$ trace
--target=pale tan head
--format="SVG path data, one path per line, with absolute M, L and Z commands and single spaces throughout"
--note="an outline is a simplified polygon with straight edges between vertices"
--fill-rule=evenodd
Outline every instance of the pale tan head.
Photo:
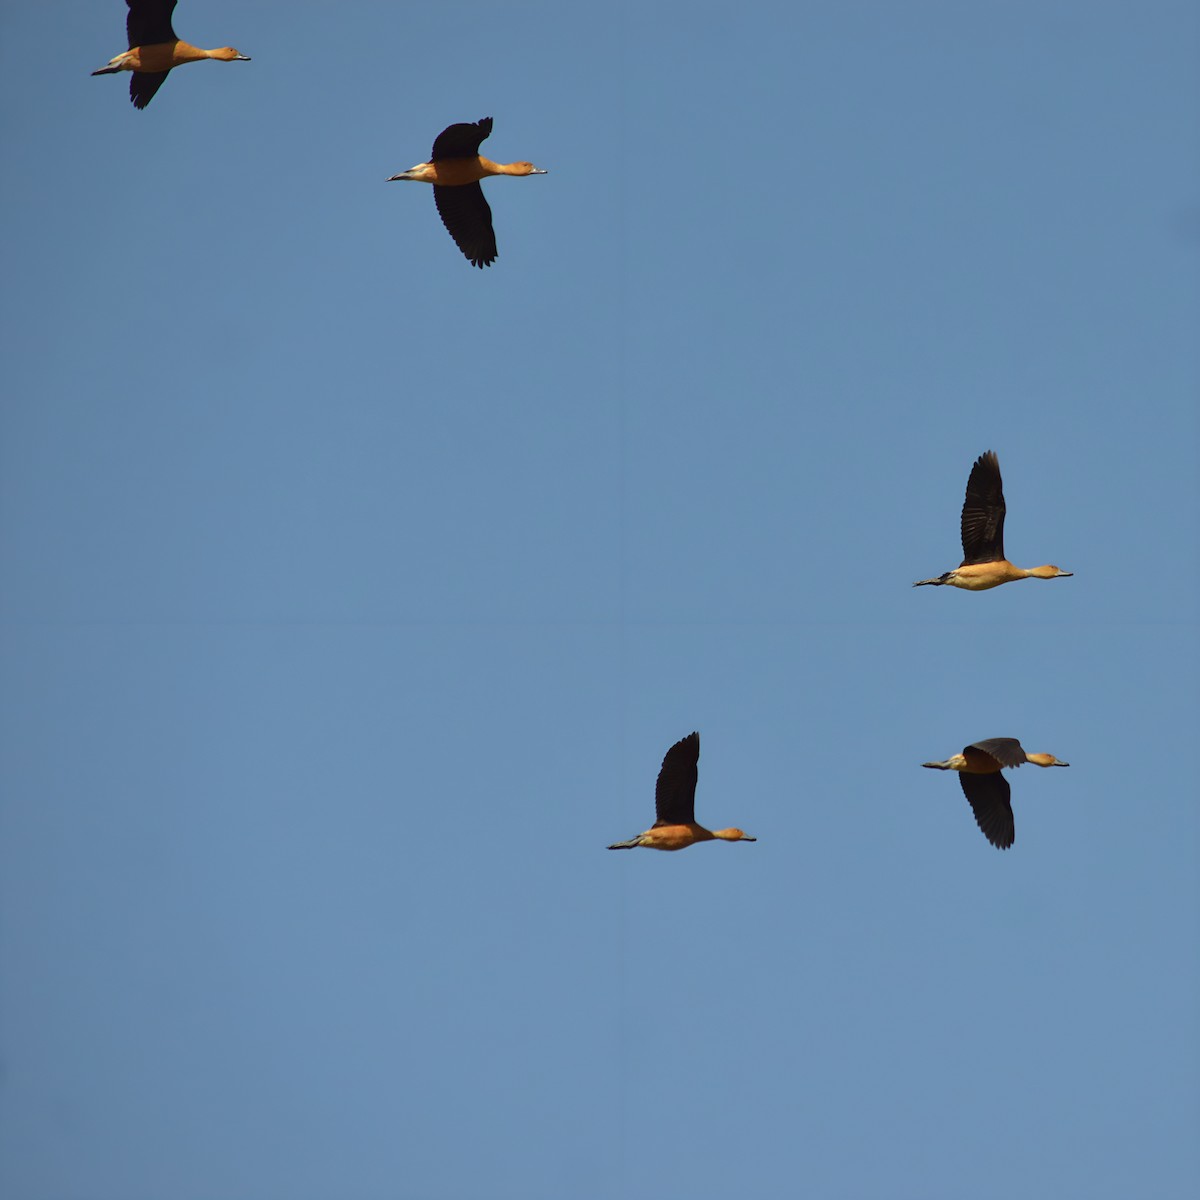
M 1029 569 L 1025 572 L 1027 576 L 1041 579 L 1049 579 L 1061 577 L 1070 577 L 1074 573 L 1064 571 L 1058 567 L 1053 565 L 1044 565 Z
M 511 163 L 506 166 L 505 173 L 514 176 L 525 176 L 539 174 L 546 174 L 548 171 L 535 167 L 532 163 L 525 161 Z
M 1026 760 L 1030 763 L 1043 767 L 1050 767 L 1055 766 L 1066 767 L 1071 764 L 1059 760 L 1054 756 L 1050 754 L 1040 753 L 1026 753 Z
M 711 832 L 715 839 L 730 841 L 744 841 L 753 842 L 757 839 L 736 828 L 726 828 L 728 829 L 715 830 Z
M 207 58 L 214 59 L 220 61 L 252 61 L 249 57 L 242 54 L 234 48 L 230 47 L 222 47 L 207 51 Z

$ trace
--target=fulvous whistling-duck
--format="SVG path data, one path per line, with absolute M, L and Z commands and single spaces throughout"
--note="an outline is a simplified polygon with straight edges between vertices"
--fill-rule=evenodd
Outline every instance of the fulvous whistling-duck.
M 992 845 L 1003 850 L 1011 847 L 1015 839 L 1015 826 L 1010 800 L 1010 785 L 1000 772 L 1005 767 L 1017 767 L 1027 762 L 1043 767 L 1070 766 L 1051 755 L 1039 753 L 1027 754 L 1015 738 L 992 738 L 965 747 L 962 753 L 941 762 L 927 762 L 921 765 L 928 768 L 957 771 L 962 789 L 972 808 L 978 826 Z
M 147 106 L 171 69 L 189 62 L 211 59 L 222 61 L 251 61 L 231 46 L 206 51 L 178 39 L 172 27 L 172 16 L 177 0 L 128 0 L 127 30 L 129 50 L 113 58 L 107 66 L 91 73 L 97 75 L 131 71 L 130 98 L 135 107 L 142 110 Z
M 959 567 L 935 578 L 918 581 L 912 586 L 948 585 L 967 590 L 986 590 L 1008 582 L 1029 578 L 1048 579 L 1073 575 L 1050 564 L 1023 570 L 1006 560 L 1003 547 L 1003 528 L 1006 509 L 998 460 L 994 452 L 988 451 L 977 459 L 970 474 L 961 515 L 961 530 L 964 558 Z
M 656 821 L 651 829 L 629 840 L 609 845 L 609 849 L 644 847 L 668 851 L 678 850 L 699 842 L 711 840 L 740 841 L 757 841 L 737 828 L 709 831 L 694 821 L 694 798 L 698 775 L 699 735 L 695 731 L 672 746 L 665 755 L 656 785 Z
M 490 209 L 478 181 L 493 175 L 527 176 L 549 173 L 528 162 L 495 163 L 479 154 L 479 146 L 492 132 L 493 120 L 489 117 L 474 123 L 457 123 L 446 128 L 435 140 L 429 161 L 390 177 L 387 181 L 418 181 L 433 184 L 435 203 L 444 226 L 471 264 L 481 269 L 492 264 L 498 256 Z

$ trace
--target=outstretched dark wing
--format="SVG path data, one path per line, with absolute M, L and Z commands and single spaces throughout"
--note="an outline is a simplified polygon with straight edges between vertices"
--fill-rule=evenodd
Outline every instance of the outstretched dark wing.
M 980 759 L 981 754 L 991 759 L 1001 767 L 1018 767 L 1027 761 L 1026 755 L 1018 740 L 1014 738 L 985 739 L 964 748 L 963 753 L 969 764 L 974 761 L 986 769 L 990 765 Z
M 171 42 L 178 40 L 172 26 L 172 16 L 177 0 L 126 0 L 129 11 L 127 18 L 127 31 L 129 48 Z M 146 106 L 135 99 L 134 103 L 140 108 Z
M 971 806 L 978 826 L 992 845 L 1001 849 L 1007 849 L 1013 845 L 1015 838 L 1015 826 L 1010 800 L 1010 788 L 1007 780 L 999 772 L 981 775 L 959 772 L 959 778 L 963 791 Z
M 435 203 L 443 223 L 459 248 L 473 265 L 480 268 L 491 265 L 497 257 L 497 249 L 490 208 L 485 198 L 480 183 L 475 183 L 457 186 L 433 185 Z
M 137 109 L 144 109 L 148 104 L 167 77 L 170 72 L 134 72 L 130 79 L 130 93 L 131 101 Z
M 672 746 L 665 755 L 656 784 L 656 825 L 686 824 L 694 822 L 694 799 L 698 776 L 699 732 L 694 732 Z
M 988 451 L 977 459 L 969 477 L 961 518 L 961 529 L 964 557 L 962 566 L 998 561 L 1004 559 L 1003 540 L 1003 528 L 1006 509 L 1002 491 L 1002 483 L 998 460 L 994 452 Z
M 478 155 L 481 142 L 489 136 L 492 130 L 493 120 L 489 116 L 476 123 L 459 123 L 449 126 L 438 135 L 433 145 L 430 161 L 436 162 L 442 159 L 464 158 Z

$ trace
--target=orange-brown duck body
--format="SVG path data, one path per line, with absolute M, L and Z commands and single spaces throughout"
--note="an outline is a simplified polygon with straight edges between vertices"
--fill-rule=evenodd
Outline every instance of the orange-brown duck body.
M 1012 810 L 1010 785 L 1001 773 L 1003 767 L 1016 768 L 1027 762 L 1041 767 L 1070 766 L 1050 754 L 1025 752 L 1016 738 L 993 738 L 974 743 L 947 760 L 922 763 L 924 767 L 958 772 L 962 789 L 972 808 L 977 824 L 989 842 L 1000 849 L 1009 849 L 1015 842 L 1015 824 Z
M 698 776 L 699 734 L 695 731 L 672 746 L 665 755 L 656 785 L 656 822 L 650 829 L 629 840 L 609 845 L 609 850 L 642 847 L 667 851 L 679 850 L 700 842 L 715 840 L 732 841 L 757 841 L 737 828 L 709 830 L 697 824 L 694 818 L 694 799 Z
M 128 71 L 133 72 L 130 82 L 130 98 L 136 108 L 144 110 L 172 69 L 187 63 L 209 59 L 220 61 L 250 61 L 249 57 L 229 46 L 206 51 L 178 39 L 172 27 L 172 16 L 177 0 L 128 0 L 127 33 L 129 49 L 111 60 L 107 66 L 91 73 L 99 75 Z
M 988 451 L 977 459 L 970 474 L 961 515 L 961 533 L 964 558 L 959 567 L 940 576 L 915 582 L 913 586 L 950 586 L 973 591 L 987 590 L 1006 583 L 1028 578 L 1048 579 L 1073 575 L 1055 566 L 1047 565 L 1024 569 L 1016 566 L 1006 559 L 1003 546 L 1003 529 L 1006 509 L 998 460 L 994 452 Z
M 481 268 L 492 265 L 498 255 L 491 210 L 480 186 L 481 179 L 496 175 L 523 176 L 548 174 L 527 161 L 504 164 L 494 162 L 478 154 L 479 146 L 492 130 L 493 120 L 489 117 L 474 123 L 457 123 L 446 128 L 435 140 L 429 161 L 389 177 L 387 181 L 413 181 L 433 184 L 435 204 L 445 227 L 471 265 Z

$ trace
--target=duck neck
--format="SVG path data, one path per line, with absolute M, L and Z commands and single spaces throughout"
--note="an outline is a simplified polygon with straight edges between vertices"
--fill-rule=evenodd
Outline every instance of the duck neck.
M 171 57 L 178 66 L 188 62 L 203 60 L 212 57 L 213 52 L 194 46 L 182 41 L 177 41 L 171 45 Z
M 494 162 L 480 155 L 479 162 L 482 175 L 498 175 L 521 176 L 529 174 L 528 164 L 522 163 L 512 163 L 506 164 Z

